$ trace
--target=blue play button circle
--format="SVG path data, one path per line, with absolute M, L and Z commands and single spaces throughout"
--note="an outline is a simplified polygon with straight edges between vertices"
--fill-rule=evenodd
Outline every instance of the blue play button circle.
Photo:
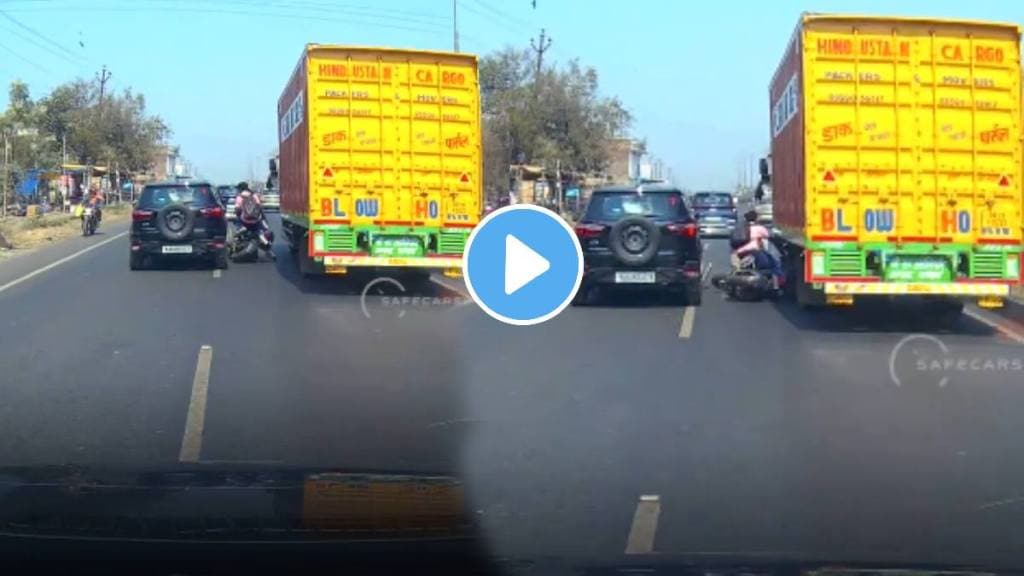
M 470 235 L 465 251 L 465 274 L 467 287 L 472 298 L 487 314 L 500 321 L 515 325 L 533 325 L 549 320 L 567 307 L 580 287 L 583 269 L 582 251 L 576 235 L 566 222 L 552 211 L 533 205 L 513 205 L 498 210 L 486 216 Z

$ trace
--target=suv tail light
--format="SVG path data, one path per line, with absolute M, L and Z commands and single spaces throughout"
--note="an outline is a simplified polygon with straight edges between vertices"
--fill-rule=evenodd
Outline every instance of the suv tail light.
M 223 208 L 219 206 L 214 206 L 201 209 L 200 214 L 206 217 L 220 218 L 224 217 L 225 213 Z
M 575 227 L 575 231 L 579 239 L 582 240 L 598 238 L 603 233 L 606 228 L 604 225 L 596 224 L 580 224 Z
M 696 224 L 691 222 L 692 223 L 673 223 L 668 225 L 667 229 L 671 234 L 687 238 L 696 238 L 698 229 Z
M 137 209 L 132 212 L 132 218 L 133 222 L 141 222 L 150 220 L 155 214 L 155 212 L 150 210 L 141 210 Z

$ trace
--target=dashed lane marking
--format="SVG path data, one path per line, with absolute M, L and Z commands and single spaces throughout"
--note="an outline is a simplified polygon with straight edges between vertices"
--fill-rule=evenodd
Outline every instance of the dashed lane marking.
M 218 269 L 213 270 L 213 278 L 217 279 L 222 277 L 222 270 Z
M 642 495 L 639 500 L 634 514 L 625 549 L 625 554 L 648 554 L 653 552 L 660 511 L 660 497 L 656 495 Z
M 680 328 L 678 335 L 679 339 L 689 339 L 691 336 L 693 331 L 696 308 L 692 306 L 685 307 Z
M 33 271 L 7 283 L 0 286 L 0 293 L 5 291 L 34 277 L 44 273 L 87 253 L 121 238 L 127 235 L 129 231 L 125 231 L 109 238 L 80 250 Z
M 199 461 L 202 445 L 208 388 L 213 350 L 210 345 L 203 345 L 199 351 L 184 433 L 178 461 L 194 463 Z

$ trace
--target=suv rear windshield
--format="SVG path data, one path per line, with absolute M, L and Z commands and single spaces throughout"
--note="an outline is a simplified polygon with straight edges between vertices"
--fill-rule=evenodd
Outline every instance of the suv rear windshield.
M 694 205 L 704 207 L 733 207 L 733 198 L 731 194 L 727 193 L 697 193 L 694 197 Z
M 667 219 L 675 219 L 685 216 L 686 212 L 681 193 L 677 191 L 670 192 L 648 192 L 641 194 L 634 192 L 599 192 L 594 194 L 588 206 L 585 218 L 589 220 L 616 220 L 627 217 L 636 216 L 653 217 Z
M 170 185 L 168 186 L 151 186 L 144 189 L 139 200 L 139 207 L 145 209 L 158 210 L 170 204 L 183 204 L 196 207 L 211 207 L 217 205 L 217 201 L 214 196 L 212 190 L 209 186 L 178 186 Z

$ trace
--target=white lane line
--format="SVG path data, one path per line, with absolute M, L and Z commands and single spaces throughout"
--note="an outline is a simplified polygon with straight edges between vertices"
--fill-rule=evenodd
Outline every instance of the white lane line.
M 979 313 L 972 310 L 965 310 L 964 313 L 971 318 L 988 326 L 1010 339 L 1020 344 L 1024 345 L 1024 336 L 999 323 L 989 319 Z
M 636 508 L 625 548 L 625 554 L 648 554 L 653 552 L 655 539 L 660 511 L 660 497 L 656 495 L 642 495 Z
M 0 286 L 0 292 L 3 292 L 15 286 L 36 276 L 44 273 L 65 263 L 127 235 L 129 231 L 125 231 L 116 235 L 71 254 L 33 271 L 27 274 Z
M 203 345 L 199 351 L 186 422 L 179 458 L 180 462 L 199 462 L 205 422 L 205 416 L 208 387 L 213 350 L 210 345 Z
M 218 279 L 216 278 L 221 278 L 222 272 L 223 271 L 219 269 L 215 269 L 213 272 L 213 278 Z
M 701 278 L 702 283 L 706 283 L 711 271 L 713 267 L 713 263 L 708 262 L 706 266 L 702 275 L 702 280 Z
M 685 307 L 680 328 L 678 335 L 679 339 L 689 339 L 691 336 L 693 331 L 696 308 L 691 306 Z

